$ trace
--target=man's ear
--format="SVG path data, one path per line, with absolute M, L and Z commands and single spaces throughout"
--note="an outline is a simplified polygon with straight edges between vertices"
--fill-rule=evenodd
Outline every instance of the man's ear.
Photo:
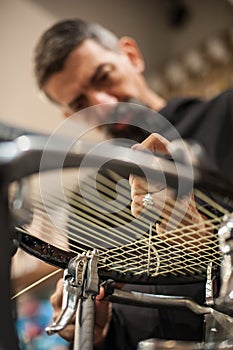
M 121 37 L 119 41 L 119 48 L 120 52 L 124 53 L 128 58 L 132 64 L 137 70 L 140 74 L 141 73 L 143 72 L 145 67 L 144 60 L 135 40 L 129 37 Z

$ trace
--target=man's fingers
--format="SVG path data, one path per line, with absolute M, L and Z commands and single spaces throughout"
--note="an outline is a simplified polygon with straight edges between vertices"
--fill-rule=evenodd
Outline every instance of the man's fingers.
M 169 148 L 170 142 L 162 136 L 161 135 L 156 133 L 153 133 L 141 143 L 141 147 L 151 151 L 154 153 L 159 152 L 157 153 L 169 154 Z M 139 149 L 138 147 L 137 149 Z
M 148 185 L 147 181 L 143 178 L 138 177 L 131 175 L 130 176 L 131 193 L 131 197 L 133 200 L 134 196 L 147 193 L 149 192 Z
M 162 211 L 164 213 L 169 211 L 171 206 L 169 206 L 166 202 L 166 201 L 168 194 L 168 190 L 165 188 L 155 193 L 151 193 L 152 199 L 153 197 L 154 206 L 153 208 L 157 215 L 162 215 Z M 146 192 L 144 193 L 136 193 L 138 192 L 134 190 L 132 198 L 131 207 L 132 214 L 133 216 L 138 217 L 142 212 L 145 208 L 144 207 L 143 200 L 145 196 Z
M 153 182 L 141 177 L 130 175 L 129 182 L 131 187 L 131 191 L 132 205 L 131 207 L 133 216 L 138 216 L 142 210 L 143 201 L 141 197 L 148 193 L 153 193 L 162 192 L 166 186 L 166 183 Z M 154 153 L 159 152 L 157 153 L 169 154 L 169 148 L 170 142 L 160 135 L 155 133 L 153 133 L 146 139 L 140 144 L 137 144 L 132 147 L 133 149 L 142 150 L 144 149 L 148 151 L 148 150 Z M 141 199 L 141 205 L 140 201 Z M 160 160 L 155 160 L 158 161 Z M 164 203 L 164 198 L 163 201 Z
M 104 339 L 107 333 L 111 319 L 111 315 L 112 311 L 111 304 L 107 301 L 102 301 L 103 297 L 104 299 L 105 292 L 102 286 L 99 293 L 96 298 L 95 307 L 95 315 L 94 342 L 97 343 Z M 57 283 L 56 290 L 50 298 L 50 300 L 54 310 L 53 315 L 53 320 L 56 320 L 59 315 L 61 311 L 62 302 L 63 282 L 61 278 Z M 61 331 L 59 333 L 60 336 L 69 341 L 73 340 L 74 336 L 75 328 L 75 314 L 74 316 L 68 325 Z
M 70 342 L 74 340 L 75 324 L 68 324 L 63 330 L 59 332 L 59 335 L 66 340 Z
M 100 287 L 100 291 L 96 298 L 96 311 L 95 324 L 99 325 L 98 326 L 103 328 L 108 320 L 109 316 L 109 304 L 111 304 L 107 301 L 103 301 L 104 295 L 105 294 L 104 289 L 103 287 Z
M 96 300 L 100 300 L 104 298 L 105 294 L 105 293 L 104 289 L 101 285 L 99 293 L 96 297 Z
M 55 292 L 51 295 L 50 300 L 51 303 L 54 309 L 60 309 L 62 304 L 63 286 L 63 279 L 59 279 L 57 283 Z

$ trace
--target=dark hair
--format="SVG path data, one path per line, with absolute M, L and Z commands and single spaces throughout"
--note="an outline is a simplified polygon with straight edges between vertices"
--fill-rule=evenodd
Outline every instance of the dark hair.
M 35 48 L 35 53 L 34 60 L 35 66 L 34 70 L 38 86 L 41 90 L 51 75 L 62 70 L 65 62 L 70 53 L 86 39 L 93 39 L 101 45 L 108 49 L 116 51 L 117 49 L 118 40 L 117 36 L 107 29 L 96 23 L 93 23 L 78 19 L 71 19 L 58 22 L 44 32 Z

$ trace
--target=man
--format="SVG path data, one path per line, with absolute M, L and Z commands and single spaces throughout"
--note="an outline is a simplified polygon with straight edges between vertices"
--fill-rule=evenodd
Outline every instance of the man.
M 76 19 L 59 22 L 47 30 L 40 39 L 35 52 L 35 72 L 38 86 L 50 100 L 60 106 L 65 117 L 69 117 L 74 113 L 91 106 L 100 104 L 131 101 L 133 99 L 160 113 L 173 124 L 184 139 L 191 138 L 201 143 L 207 151 L 211 167 L 216 170 L 220 170 L 229 176 L 233 175 L 228 163 L 233 154 L 231 128 L 233 109 L 233 98 L 231 91 L 226 92 L 209 102 L 203 102 L 199 100 L 190 98 L 183 99 L 179 98 L 167 102 L 150 89 L 143 76 L 144 68 L 144 61 L 135 41 L 128 37 L 118 38 L 112 33 L 99 25 Z M 167 310 L 138 308 L 130 306 L 112 305 L 99 301 L 103 296 L 102 288 L 96 302 L 95 335 L 95 344 L 98 349 L 135 349 L 138 341 L 153 337 L 165 339 L 201 340 L 203 336 L 203 317 L 198 316 L 187 310 Z M 203 304 L 204 302 L 204 284 L 196 283 L 195 285 L 167 286 L 142 286 L 135 289 L 150 293 L 188 296 Z M 60 309 L 62 291 L 60 281 L 56 293 L 52 296 L 51 301 L 55 311 L 53 316 L 56 317 Z M 74 331 L 74 322 L 59 334 L 71 341 Z M 155 142 L 159 142 L 159 136 L 154 135 Z M 210 133 L 210 123 L 212 128 Z

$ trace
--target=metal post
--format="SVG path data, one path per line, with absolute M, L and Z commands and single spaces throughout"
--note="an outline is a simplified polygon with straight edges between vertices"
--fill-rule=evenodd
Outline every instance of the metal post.
M 1 282 L 0 293 L 0 350 L 13 350 L 17 349 L 17 340 L 14 328 L 14 325 L 12 313 L 12 305 L 10 299 L 11 290 L 10 275 L 11 248 L 10 225 L 10 221 L 8 207 L 8 185 L 4 183 L 0 183 L 0 232 L 1 236 L 0 251 L 0 284 Z

